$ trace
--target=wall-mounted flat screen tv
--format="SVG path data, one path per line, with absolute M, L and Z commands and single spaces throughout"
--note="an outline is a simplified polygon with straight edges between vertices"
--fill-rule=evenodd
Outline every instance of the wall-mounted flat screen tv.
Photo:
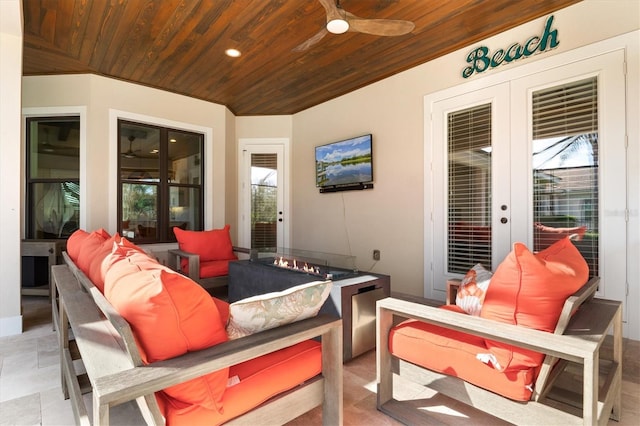
M 321 192 L 335 190 L 360 189 L 373 188 L 372 134 L 363 135 L 315 147 L 316 179 L 316 186 L 320 188 Z

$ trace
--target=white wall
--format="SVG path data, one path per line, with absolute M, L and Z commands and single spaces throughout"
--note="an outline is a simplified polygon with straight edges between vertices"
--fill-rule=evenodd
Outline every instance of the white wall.
M 356 255 L 359 269 L 391 274 L 392 291 L 423 295 L 425 258 L 423 245 L 424 197 L 424 176 L 429 172 L 424 163 L 424 121 L 423 100 L 425 95 L 519 66 L 639 29 L 640 25 L 640 2 L 624 0 L 587 0 L 554 13 L 554 26 L 559 32 L 560 45 L 554 50 L 542 53 L 467 79 L 461 77 L 467 54 L 476 44 L 294 115 L 293 124 L 293 246 Z M 373 132 L 375 189 L 371 190 L 324 194 L 319 194 L 314 183 L 314 146 L 368 132 Z M 640 153 L 638 146 L 638 52 L 630 52 L 631 63 L 628 92 L 629 152 L 629 199 L 630 215 L 628 244 L 630 297 L 640 298 L 640 287 L 638 266 L 640 233 L 638 222 L 640 179 L 637 172 Z M 506 47 L 515 42 L 523 42 L 543 29 L 544 17 L 481 42 L 492 51 Z M 381 250 L 381 260 L 374 265 L 371 252 L 375 248 Z M 628 321 L 638 324 L 640 320 L 637 308 Z M 640 332 L 636 325 L 633 338 L 640 339 Z
M 20 304 L 21 261 L 20 252 L 20 223 L 21 213 L 20 186 L 16 185 L 17 177 L 21 175 L 20 159 L 21 155 L 21 126 L 20 121 L 22 58 L 23 33 L 22 28 L 22 4 L 20 0 L 2 0 L 0 4 L 0 171 L 0 222 L 0 270 L 2 274 L 0 281 L 0 336 L 18 334 L 22 332 L 22 322 Z

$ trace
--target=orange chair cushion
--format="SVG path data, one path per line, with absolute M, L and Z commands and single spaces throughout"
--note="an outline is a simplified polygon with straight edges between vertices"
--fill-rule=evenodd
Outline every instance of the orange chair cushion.
M 515 400 L 525 401 L 531 397 L 531 388 L 536 376 L 536 370 L 532 368 L 524 368 L 503 373 L 478 360 L 475 355 L 488 352 L 483 338 L 430 324 L 414 320 L 407 320 L 392 328 L 389 337 L 389 350 L 395 356 L 409 362 L 437 372 L 454 376 L 483 388 Z
M 130 256 L 125 260 L 114 263 L 107 271 L 105 277 L 105 296 L 114 307 L 130 324 L 144 362 L 149 363 L 178 356 L 187 352 L 206 348 L 228 340 L 222 320 L 216 304 L 204 289 L 191 280 L 160 265 L 151 265 L 152 269 L 139 269 L 145 264 L 150 265 L 143 254 Z M 162 390 L 171 398 L 183 404 L 203 406 L 210 410 L 218 411 L 222 410 L 222 400 L 228 377 L 228 367 L 202 377 Z M 137 263 L 134 257 L 139 256 Z
M 589 272 L 587 263 L 567 236 L 541 252 L 534 254 L 523 244 L 515 243 L 512 251 L 497 268 L 487 292 L 480 317 L 550 332 L 554 331 L 565 300 L 587 282 Z M 538 366 L 545 355 L 534 352 L 487 340 L 487 345 L 492 354 L 496 356 L 500 369 L 521 368 L 527 366 Z
M 225 225 L 224 228 L 205 231 L 195 231 L 183 230 L 177 227 L 173 227 L 180 249 L 187 252 L 198 254 L 201 262 L 217 260 L 229 260 L 236 259 L 233 250 L 230 234 L 230 225 Z
M 216 425 L 226 422 L 251 410 L 274 396 L 293 388 L 321 373 L 322 364 L 321 347 L 320 342 L 309 340 L 281 350 L 250 360 L 232 367 L 229 374 L 231 379 L 236 375 L 240 381 L 236 384 L 227 388 L 223 398 L 224 412 L 214 411 L 201 406 L 184 405 L 163 394 L 156 394 L 160 406 L 169 425 Z
M 200 278 L 206 278 L 222 276 L 228 275 L 229 263 L 230 260 L 212 260 L 210 261 L 201 262 L 200 267 Z M 187 263 L 184 270 L 187 275 L 189 272 Z

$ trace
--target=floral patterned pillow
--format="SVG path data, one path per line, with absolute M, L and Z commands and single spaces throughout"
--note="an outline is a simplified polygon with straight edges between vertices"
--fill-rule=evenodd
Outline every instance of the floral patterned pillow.
M 463 279 L 457 292 L 456 299 L 456 304 L 470 315 L 479 316 L 490 281 L 492 276 L 492 272 L 484 268 L 482 264 L 479 263 L 469 270 Z
M 276 292 L 250 297 L 230 304 L 230 315 L 227 327 L 227 333 L 230 339 L 238 338 L 258 332 L 315 316 L 329 296 L 333 281 L 314 281 L 289 288 L 280 292 Z

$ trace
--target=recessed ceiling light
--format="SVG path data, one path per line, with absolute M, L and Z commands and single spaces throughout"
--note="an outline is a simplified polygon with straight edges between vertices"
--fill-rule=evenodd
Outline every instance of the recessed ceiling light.
M 239 50 L 235 49 L 227 49 L 225 52 L 228 56 L 233 57 L 238 57 L 242 54 L 241 53 Z

